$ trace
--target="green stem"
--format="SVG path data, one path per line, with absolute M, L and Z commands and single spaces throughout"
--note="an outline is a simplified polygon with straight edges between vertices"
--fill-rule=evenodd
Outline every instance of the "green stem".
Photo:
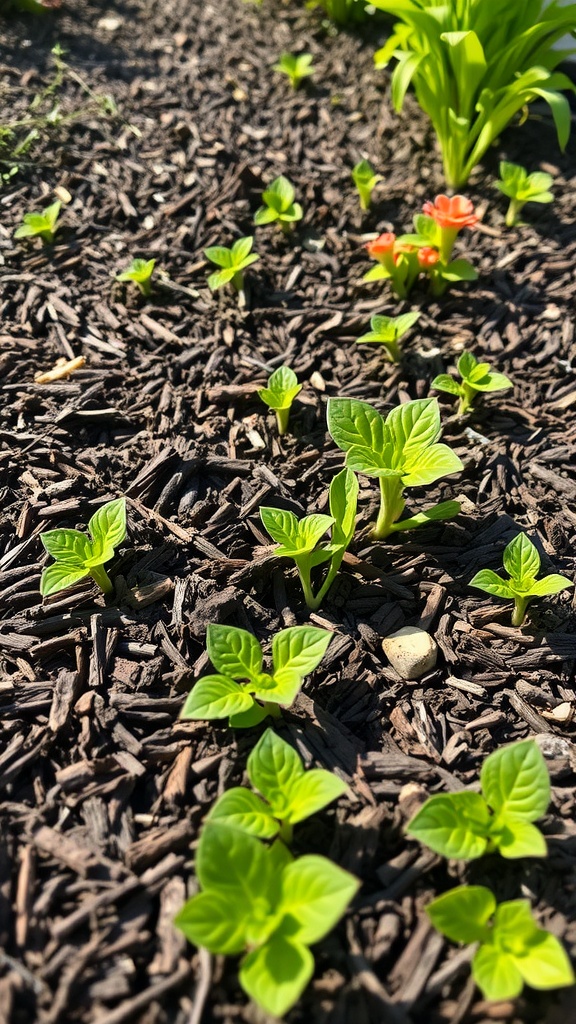
M 233 286 L 238 293 L 242 292 L 244 289 L 244 275 L 242 271 L 237 271 L 234 275 L 231 282 Z
M 293 835 L 293 826 L 289 823 L 284 820 L 281 824 L 279 833 L 279 837 L 286 845 L 290 845 L 292 841 Z
M 301 559 L 295 559 L 303 591 L 305 602 L 308 608 L 313 611 L 317 610 L 319 606 L 318 598 L 314 596 L 311 583 L 311 570 L 309 562 L 307 558 Z
M 282 716 L 281 710 L 279 705 L 272 702 L 268 702 L 264 701 L 262 705 L 265 710 L 267 715 L 275 719 L 280 719 Z
M 450 261 L 455 240 L 458 234 L 458 228 L 441 228 L 440 255 L 442 261 L 446 266 Z
M 114 589 L 113 585 L 106 572 L 102 564 L 98 566 L 92 566 L 90 569 L 90 575 L 100 588 L 104 594 L 108 594 L 112 593 Z
M 517 225 L 520 211 L 524 204 L 515 199 L 511 199 L 505 219 L 506 226 L 511 228 Z
M 359 185 L 357 187 L 359 192 L 360 204 L 361 210 L 365 212 L 369 210 L 371 201 L 371 190 Z
M 401 352 L 400 347 L 397 341 L 398 340 L 386 341 L 385 344 L 386 348 L 391 361 L 394 363 L 399 363 L 401 359 Z
M 146 298 L 150 298 L 152 294 L 152 290 L 150 281 L 150 279 L 137 282 L 137 283 L 142 295 Z
M 288 428 L 290 409 L 288 408 L 275 410 L 279 435 L 282 436 L 286 434 Z
M 379 513 L 373 535 L 375 539 L 383 539 L 390 534 L 393 523 L 400 517 L 405 506 L 405 502 L 402 496 L 403 487 L 401 477 L 381 477 L 379 481 L 381 498 Z
M 514 608 L 512 616 L 512 626 L 518 627 L 523 624 L 526 614 L 527 607 L 529 602 L 529 598 L 524 598 L 517 595 L 514 600 Z
M 290 236 L 292 231 L 292 222 L 283 220 L 279 218 L 278 222 L 282 231 L 285 236 Z
M 464 382 L 461 386 L 461 396 L 458 411 L 458 415 L 466 415 L 472 408 L 476 393 L 476 391 L 469 385 Z

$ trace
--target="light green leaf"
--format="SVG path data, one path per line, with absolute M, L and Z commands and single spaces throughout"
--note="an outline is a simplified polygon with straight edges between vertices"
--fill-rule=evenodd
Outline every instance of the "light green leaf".
M 270 806 L 254 793 L 245 788 L 235 787 L 224 793 L 216 802 L 211 809 L 206 819 L 208 821 L 216 821 L 234 828 L 261 839 L 273 838 L 279 831 L 279 823 L 274 817 Z
M 476 859 L 486 852 L 491 819 L 486 802 L 480 794 L 468 791 L 449 794 L 439 794 L 429 798 L 408 825 L 407 833 L 419 840 L 436 852 L 447 858 L 456 859 Z
M 452 261 L 442 268 L 441 273 L 444 279 L 451 282 L 466 281 L 474 281 L 478 279 L 478 273 L 466 259 L 461 258 Z
M 411 454 L 410 458 L 406 458 L 404 462 L 405 474 L 402 478 L 403 486 L 422 486 L 432 483 L 440 478 L 463 470 L 463 464 L 458 456 L 446 445 L 442 443 L 437 443 L 418 453 Z
M 515 594 L 507 581 L 491 570 L 480 570 L 470 581 L 469 585 L 475 587 L 495 596 L 510 599 L 514 599 Z
M 346 467 L 355 472 L 377 477 L 402 477 L 402 471 L 400 467 L 393 469 L 389 467 L 393 459 L 392 445 L 389 445 L 387 451 L 382 454 L 378 453 L 371 449 L 358 446 L 351 447 L 346 454 Z
M 522 584 L 526 581 L 533 581 L 540 571 L 540 556 L 535 546 L 525 533 L 519 533 L 506 547 L 503 554 L 503 563 L 506 571 L 515 583 Z
M 402 464 L 406 466 L 412 464 L 420 454 L 437 440 L 441 433 L 440 412 L 437 398 L 428 398 L 403 403 L 391 410 L 386 419 L 386 425 L 389 429 L 396 452 L 402 453 Z
M 93 539 L 92 553 L 86 562 L 88 566 L 103 564 L 114 556 L 114 549 L 122 543 L 126 536 L 126 500 L 123 496 L 105 504 L 90 518 L 88 528 Z
M 535 989 L 544 990 L 572 985 L 575 981 L 574 972 L 569 958 L 564 948 L 556 937 L 542 930 L 538 929 L 535 937 L 523 956 L 516 956 L 516 965 L 525 982 Z
M 343 870 L 326 858 L 315 855 L 304 855 L 285 868 L 281 880 L 281 907 L 286 915 L 280 927 L 282 934 L 307 945 L 317 942 L 335 926 L 359 888 L 360 883 L 355 877 Z
M 288 548 L 297 549 L 299 533 L 299 522 L 295 514 L 290 511 L 266 507 L 260 507 L 260 518 L 265 528 L 274 541 L 283 545 Z
M 282 670 L 288 670 L 297 673 L 302 677 L 314 671 L 322 659 L 333 636 L 330 631 L 315 627 L 301 626 L 296 626 L 282 630 L 275 635 L 272 642 L 272 655 L 275 675 Z
M 483 940 L 489 935 L 487 926 L 496 909 L 496 900 L 493 894 L 488 888 L 481 886 L 460 886 L 445 893 L 427 905 L 426 912 L 436 930 L 454 942 L 470 943 Z
M 258 390 L 258 395 L 271 409 L 289 409 L 294 399 L 302 389 L 293 370 L 287 366 L 281 366 L 270 375 L 267 388 Z
M 510 859 L 525 857 L 545 857 L 547 853 L 546 841 L 538 828 L 529 822 L 506 818 L 505 822 L 500 829 L 492 831 L 491 836 L 503 857 Z
M 292 824 L 300 822 L 325 807 L 330 803 L 348 791 L 348 786 L 333 773 L 322 769 L 313 769 L 306 772 L 290 786 L 289 809 L 285 819 Z
M 369 449 L 379 454 L 383 453 L 389 440 L 389 433 L 379 412 L 366 402 L 343 398 L 335 398 L 328 401 L 327 419 L 329 432 L 338 447 L 345 452 L 355 446 Z
M 79 531 L 72 529 L 55 529 L 41 534 L 40 539 L 47 552 L 60 562 L 65 564 L 69 567 L 83 568 L 86 560 L 92 554 L 92 546 L 88 537 Z
M 294 783 L 304 776 L 304 770 L 300 757 L 292 747 L 278 736 L 272 729 L 267 729 L 262 736 L 248 757 L 247 770 L 251 784 L 266 798 L 276 818 L 283 820 L 290 804 L 289 794 Z
M 453 518 L 459 514 L 461 510 L 461 506 L 459 502 L 453 501 L 446 501 L 439 504 L 406 519 L 400 520 L 392 524 L 390 528 L 392 532 L 400 532 L 404 530 L 415 528 L 434 522 L 441 521 Z
M 367 282 L 390 279 L 391 275 L 390 272 L 381 264 L 377 264 L 363 275 L 363 280 Z
M 515 958 L 510 954 L 490 945 L 483 945 L 476 953 L 472 961 L 472 976 L 486 999 L 496 1001 L 515 999 L 523 989 L 523 980 Z
M 534 741 L 526 740 L 501 748 L 493 753 L 484 761 L 481 771 L 481 787 L 486 801 L 501 821 L 506 821 L 510 818 L 530 822 L 534 821 L 545 813 L 550 802 L 550 782 L 547 766 L 540 749 Z
M 559 574 L 552 573 L 531 584 L 527 594 L 532 597 L 539 597 L 552 595 L 560 592 L 565 589 L 574 585 L 570 580 Z
M 296 549 L 298 553 L 303 554 L 312 552 L 318 543 L 334 523 L 333 517 L 322 514 L 310 514 L 298 522 L 298 533 L 296 539 Z
M 349 468 L 345 468 L 332 479 L 329 491 L 329 499 L 330 511 L 334 521 L 332 529 L 332 540 L 333 544 L 347 547 L 355 533 L 355 527 L 359 486 L 356 475 Z
M 254 224 L 257 226 L 262 226 L 279 219 L 279 213 L 274 209 L 267 206 L 262 206 L 255 212 L 254 219 Z
M 205 249 L 204 254 L 209 261 L 224 269 L 229 269 L 233 267 L 232 250 L 224 246 L 213 246 Z
M 232 902 L 241 894 L 247 904 L 261 908 L 260 900 L 265 897 L 273 877 L 268 848 L 257 839 L 233 828 L 217 822 L 207 822 L 202 831 L 196 857 L 196 875 L 201 886 L 206 890 L 213 890 L 223 893 Z
M 482 379 L 474 381 L 472 385 L 476 391 L 485 392 L 494 392 L 504 390 L 513 386 L 511 381 L 503 374 L 495 372 L 490 372 Z
M 281 175 L 274 180 L 263 194 L 262 198 L 265 204 L 270 206 L 278 212 L 286 212 L 294 202 L 295 192 L 293 185 L 286 177 Z
M 188 695 L 180 716 L 184 719 L 201 720 L 220 719 L 249 710 L 254 703 L 253 697 L 237 683 L 224 676 L 211 675 L 204 677 L 198 681 Z
M 76 568 L 65 563 L 60 562 L 56 562 L 43 570 L 41 577 L 40 588 L 40 592 L 42 596 L 49 596 L 74 585 L 89 575 L 89 570 L 86 568 Z
M 439 390 L 458 396 L 462 393 L 461 387 L 455 379 L 448 374 L 440 374 L 433 379 L 431 386 L 434 389 Z
M 298 1000 L 312 977 L 314 969 L 314 958 L 305 946 L 275 934 L 264 946 L 249 953 L 242 963 L 239 974 L 240 984 L 249 997 L 267 1013 L 276 1018 L 283 1017 L 286 1013 Z
M 259 724 L 267 718 L 269 714 L 269 710 L 254 701 L 252 705 L 247 711 L 229 715 L 229 723 L 230 728 L 250 728 Z
M 207 651 L 210 659 L 218 672 L 233 679 L 254 679 L 262 670 L 262 664 L 263 658 L 261 645 L 253 635 L 245 630 L 235 627 L 212 623 L 207 626 L 206 643 Z
M 215 291 L 229 283 L 234 278 L 236 270 L 232 269 L 226 269 L 212 273 L 208 276 L 207 281 L 208 287 L 213 291 Z
M 254 695 L 257 699 L 268 702 L 288 706 L 293 703 L 302 685 L 302 678 L 299 673 L 293 670 L 286 669 L 275 672 L 273 676 L 269 678 L 271 682 L 263 687 L 260 681 L 254 684 Z
M 231 249 L 232 265 L 238 268 L 248 256 L 252 248 L 254 239 L 253 236 L 246 236 L 234 242 Z
M 250 903 L 242 898 L 242 894 L 237 893 L 232 901 L 229 894 L 217 891 L 201 892 L 185 904 L 174 919 L 174 925 L 183 932 L 188 941 L 213 953 L 232 955 L 240 953 L 246 948 L 246 923 L 250 910 Z

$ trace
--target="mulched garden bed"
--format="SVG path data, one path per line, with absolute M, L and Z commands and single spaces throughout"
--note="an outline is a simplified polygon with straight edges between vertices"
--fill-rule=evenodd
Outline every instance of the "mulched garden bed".
M 194 885 L 193 851 L 203 817 L 219 793 L 240 781 L 256 732 L 177 720 L 186 692 L 208 666 L 204 640 L 210 621 L 239 625 L 265 640 L 279 628 L 308 621 L 336 631 L 328 654 L 278 728 L 307 758 L 349 780 L 352 794 L 296 831 L 295 851 L 324 852 L 362 879 L 362 889 L 345 921 L 316 948 L 316 977 L 287 1019 L 294 1024 L 430 1024 L 491 1021 L 564 1023 L 573 1018 L 573 991 L 527 995 L 505 1006 L 483 1003 L 469 976 L 469 958 L 434 932 L 422 910 L 427 902 L 459 879 L 495 885 L 499 899 L 528 895 L 548 926 L 576 954 L 575 724 L 552 716 L 559 704 L 573 703 L 576 632 L 570 594 L 537 603 L 524 630 L 510 628 L 509 607 L 466 586 L 479 567 L 499 568 L 502 549 L 521 526 L 538 542 L 545 564 L 574 577 L 576 529 L 576 364 L 571 320 L 576 259 L 573 153 L 560 157 L 549 115 L 536 106 L 527 124 L 510 128 L 465 190 L 485 216 L 479 229 L 462 237 L 462 248 L 481 272 L 478 284 L 455 288 L 438 302 L 416 291 L 410 304 L 394 303 L 386 286 L 363 284 L 365 232 L 410 229 L 412 214 L 444 187 L 432 134 L 411 99 L 401 120 L 390 111 L 386 75 L 372 70 L 372 53 L 385 34 L 385 24 L 371 22 L 356 34 L 328 33 L 319 16 L 292 5 L 136 0 L 110 5 L 68 3 L 59 17 L 2 21 L 2 122 L 18 117 L 51 74 L 51 46 L 60 41 L 69 63 L 95 93 L 113 95 L 120 115 L 105 118 L 71 77 L 61 87 L 62 111 L 83 111 L 71 125 L 52 128 L 0 193 L 0 496 L 0 786 L 0 1019 L 16 1023 L 201 1024 L 263 1021 L 238 988 L 235 962 L 197 953 L 170 924 Z M 325 430 L 325 399 L 335 394 L 367 399 L 382 408 L 420 396 L 466 345 L 514 379 L 514 391 L 492 398 L 466 423 L 443 397 L 444 437 L 464 461 L 464 473 L 411 495 L 411 505 L 461 497 L 460 517 L 381 544 L 370 542 L 377 488 L 362 477 L 360 528 L 330 598 L 309 616 L 292 570 L 271 555 L 257 510 L 267 503 L 302 513 L 326 509 L 327 484 L 344 461 Z M 457 869 L 405 837 L 402 829 L 424 792 L 453 791 L 476 781 L 483 758 L 498 746 L 535 735 L 552 773 L 553 801 L 543 824 L 551 852 L 546 862 L 486 859 Z M 117 593 L 107 601 L 89 584 L 41 602 L 37 586 L 45 560 L 38 535 L 47 528 L 83 525 L 101 503 L 121 494 L 129 498 L 129 541 L 110 569 Z M 260 261 L 250 274 L 247 307 L 241 310 L 230 292 L 209 293 L 202 249 L 249 233 L 263 186 L 282 172 L 293 181 L 306 215 L 291 241 L 270 227 L 255 231 Z M 504 229 L 505 200 L 492 187 L 501 157 L 554 173 L 555 203 L 525 211 L 530 227 Z M 430 629 L 442 650 L 437 669 L 413 684 L 401 680 L 385 661 L 381 639 L 406 623 Z M 395 313 L 413 306 L 424 312 L 400 368 L 385 363 L 377 350 L 354 344 L 374 312 Z M 47 205 L 57 185 L 73 197 L 52 251 L 11 238 L 25 211 Z M 285 439 L 254 391 L 285 361 L 305 384 Z M 136 255 L 154 257 L 174 282 L 146 304 L 112 278 Z M 270 68 L 283 49 L 312 51 L 318 73 L 298 94 Z M 385 178 L 370 214 L 361 216 L 349 174 L 362 154 Z M 34 373 L 81 354 L 87 363 L 68 380 L 38 386 Z

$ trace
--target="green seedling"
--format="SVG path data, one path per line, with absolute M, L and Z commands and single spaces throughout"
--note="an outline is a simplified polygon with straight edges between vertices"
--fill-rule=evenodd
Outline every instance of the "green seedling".
M 54 241 L 54 237 L 59 227 L 58 219 L 62 205 L 60 201 L 56 201 L 46 208 L 40 213 L 30 212 L 25 214 L 23 218 L 23 223 L 14 233 L 14 238 L 25 238 L 40 237 L 45 243 L 50 244 Z
M 298 755 L 291 746 L 274 733 L 273 729 L 267 729 L 250 754 L 247 764 L 247 773 L 251 784 L 261 796 L 244 787 L 236 787 L 224 793 L 216 802 L 206 819 L 227 825 L 260 839 L 273 839 L 278 837 L 287 843 L 291 842 L 294 826 L 322 809 L 348 791 L 347 785 L 333 773 L 322 769 L 305 770 Z
M 404 403 L 392 410 L 385 418 L 368 403 L 352 399 L 336 398 L 328 401 L 328 429 L 337 446 L 346 453 L 346 466 L 356 472 L 378 478 L 380 486 L 380 508 L 374 532 L 375 539 L 383 539 L 393 532 L 410 529 L 435 521 L 453 518 L 460 510 L 459 502 L 452 501 L 444 502 L 412 517 L 399 521 L 405 507 L 404 488 L 412 486 L 423 487 L 447 475 L 461 471 L 463 467 L 461 460 L 447 445 L 437 442 L 441 432 L 439 405 L 437 399 L 421 399 Z
M 240 965 L 239 981 L 246 994 L 268 1013 L 277 1018 L 282 1017 L 296 1002 L 312 977 L 315 963 L 309 946 L 319 941 L 336 925 L 359 888 L 358 880 L 322 856 L 308 855 L 295 859 L 278 839 L 270 848 L 252 836 L 216 822 L 208 822 L 202 832 L 196 858 L 196 874 L 202 890 L 184 905 L 174 922 L 190 942 L 215 954 L 244 955 Z
M 277 71 L 287 76 L 293 89 L 297 89 L 304 78 L 312 76 L 315 71 L 313 64 L 313 55 L 309 53 L 305 53 L 297 55 L 289 52 L 284 52 L 280 57 L 278 63 L 274 65 L 273 70 Z
M 54 563 L 43 570 L 40 585 L 41 596 L 49 596 L 74 585 L 86 577 L 91 577 L 105 594 L 113 592 L 113 585 L 104 568 L 104 564 L 113 558 L 115 549 L 122 543 L 126 535 L 126 502 L 124 497 L 107 502 L 89 519 L 88 528 L 92 540 L 86 534 L 74 529 L 57 529 L 40 534 L 41 542 L 48 553 L 55 559 Z
M 260 514 L 263 525 L 272 538 L 280 545 L 274 552 L 275 556 L 293 559 L 298 571 L 306 603 L 311 610 L 317 610 L 330 589 L 339 570 L 346 551 L 354 534 L 357 507 L 358 481 L 351 469 L 343 469 L 332 481 L 329 492 L 330 515 L 318 514 L 309 515 L 300 520 L 290 511 L 261 507 Z M 329 563 L 328 573 L 315 595 L 313 591 L 311 575 L 314 568 L 325 563 Z M 330 542 L 321 543 L 323 537 L 330 528 L 331 534 Z
M 512 616 L 512 626 L 522 626 L 528 605 L 533 599 L 556 594 L 574 585 L 565 576 L 553 573 L 538 580 L 536 578 L 540 571 L 541 560 L 537 549 L 525 533 L 519 533 L 506 547 L 503 554 L 504 567 L 510 578 L 506 580 L 491 570 L 480 570 L 469 584 L 492 595 L 514 601 L 514 608 Z
M 547 204 L 553 202 L 554 197 L 550 190 L 554 180 L 550 174 L 542 172 L 536 172 L 529 174 L 523 166 L 503 161 L 499 165 L 500 180 L 496 182 L 496 187 L 511 200 L 506 214 L 506 224 L 509 228 L 519 224 L 519 214 L 527 202 L 534 202 Z
M 370 321 L 371 331 L 357 339 L 357 343 L 365 343 L 380 344 L 384 346 L 390 362 L 399 363 L 401 358 L 401 350 L 398 342 L 418 320 L 422 314 L 418 312 L 410 312 L 394 317 L 379 315 L 373 316 Z
M 319 664 L 332 638 L 331 632 L 315 627 L 297 626 L 282 630 L 274 636 L 272 643 L 272 672 L 263 672 L 263 652 L 260 644 L 254 636 L 246 630 L 218 624 L 209 624 L 207 631 L 207 652 L 218 674 L 205 676 L 198 681 L 188 696 L 181 714 L 182 719 L 204 720 L 229 718 L 229 726 L 243 728 L 258 724 L 269 715 L 275 718 L 280 717 L 280 705 L 289 706 L 295 700 L 305 676 L 314 671 Z
M 263 205 L 255 212 L 254 223 L 259 226 L 274 222 L 278 223 L 282 230 L 286 233 L 290 230 L 293 223 L 302 219 L 303 215 L 302 207 L 294 201 L 295 197 L 295 190 L 290 181 L 285 176 L 278 176 L 262 194 Z
M 363 159 L 353 167 L 351 175 L 359 195 L 361 210 L 366 211 L 370 208 L 372 191 L 379 182 L 383 180 L 381 175 L 376 174 L 372 166 L 367 160 Z
M 117 282 L 131 282 L 135 283 L 143 296 L 149 298 L 152 293 L 151 281 L 156 262 L 155 259 L 146 260 L 135 257 L 125 271 L 116 276 Z
M 485 999 L 495 1001 L 512 1000 L 519 996 L 525 983 L 535 989 L 544 990 L 573 985 L 574 973 L 568 957 L 560 941 L 547 931 L 538 927 L 527 900 L 512 900 L 498 904 L 491 890 L 483 886 L 460 886 L 435 899 L 425 909 L 435 929 L 452 941 L 467 944 L 476 943 L 480 944 L 472 959 L 472 975 Z
M 470 411 L 478 393 L 488 393 L 506 390 L 514 386 L 509 378 L 503 374 L 492 371 L 488 363 L 478 361 L 475 356 L 465 351 L 458 360 L 458 372 L 462 380 L 461 384 L 451 374 L 440 374 L 432 382 L 432 388 L 458 396 L 459 400 L 458 415 L 465 415 Z
M 266 388 L 258 389 L 258 395 L 263 402 L 276 413 L 278 432 L 281 436 L 287 432 L 291 407 L 294 400 L 302 389 L 293 370 L 287 366 L 280 366 L 269 377 Z
M 244 270 L 260 259 L 259 255 L 251 252 L 253 241 L 253 236 L 248 236 L 238 240 L 229 248 L 222 246 L 213 246 L 204 250 L 205 257 L 221 269 L 208 276 L 208 286 L 214 292 L 230 282 L 239 294 L 244 291 Z
M 550 802 L 550 781 L 546 763 L 536 743 L 527 739 L 498 750 L 484 760 L 480 775 L 481 793 L 465 790 L 448 794 L 439 794 L 429 798 L 408 825 L 407 832 L 437 853 L 452 859 L 472 860 L 497 850 L 504 858 L 545 857 L 547 852 L 545 839 L 533 822 L 544 815 Z

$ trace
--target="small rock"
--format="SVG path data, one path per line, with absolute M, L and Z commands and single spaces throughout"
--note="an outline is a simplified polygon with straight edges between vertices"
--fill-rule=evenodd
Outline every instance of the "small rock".
M 426 631 L 414 626 L 405 626 L 382 641 L 383 650 L 391 665 L 402 678 L 408 680 L 416 680 L 436 666 L 438 653 L 438 647 L 435 641 Z

